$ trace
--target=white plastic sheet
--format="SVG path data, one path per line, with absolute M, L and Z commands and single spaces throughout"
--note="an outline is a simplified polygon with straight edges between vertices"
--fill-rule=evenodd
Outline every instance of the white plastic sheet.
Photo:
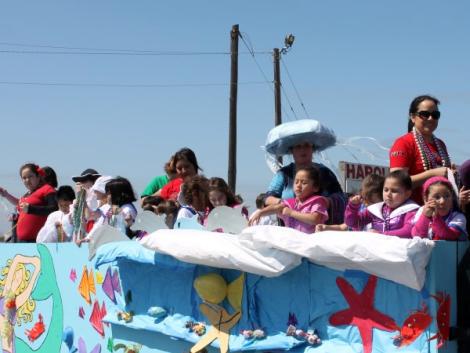
M 301 257 L 292 253 L 276 249 L 272 247 L 266 247 L 254 249 L 239 241 L 241 236 L 236 235 L 198 230 L 178 229 L 180 230 L 159 230 L 146 236 L 140 241 L 143 246 L 158 252 L 170 255 L 184 262 L 221 268 L 235 269 L 269 277 L 279 276 L 297 266 L 301 263 Z
M 418 238 L 406 239 L 374 233 L 364 232 L 349 232 L 327 231 L 310 235 L 288 228 L 283 228 L 271 226 L 258 226 L 247 228 L 243 231 L 241 236 L 251 242 L 253 249 L 263 249 L 267 247 L 289 252 L 307 258 L 314 263 L 338 270 L 360 270 L 404 285 L 417 290 L 421 290 L 424 284 L 426 275 L 426 266 L 429 261 L 434 244 L 431 240 Z
M 340 232 L 328 231 L 310 235 L 288 228 L 272 226 L 256 226 L 247 228 L 237 235 L 191 230 L 159 230 L 142 239 L 140 244 L 153 250 L 170 255 L 185 262 L 222 268 L 237 269 L 251 273 L 271 277 L 278 276 L 299 265 L 302 257 L 308 258 L 311 262 L 337 270 L 360 270 L 421 291 L 425 281 L 426 269 L 434 244 L 432 240 L 417 238 L 407 239 L 366 232 Z

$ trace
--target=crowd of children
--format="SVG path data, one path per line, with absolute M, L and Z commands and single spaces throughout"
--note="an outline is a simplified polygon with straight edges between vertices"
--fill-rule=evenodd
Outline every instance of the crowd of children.
M 61 242 L 74 241 L 79 244 L 90 240 L 93 230 L 104 224 L 114 227 L 131 238 L 139 234 L 131 229 L 138 212 L 135 204 L 137 200 L 134 190 L 128 179 L 119 176 L 115 177 L 100 174 L 94 169 L 86 169 L 80 175 L 73 177 L 74 187 L 68 185 L 58 186 L 56 174 L 52 168 L 29 163 L 20 167 L 20 176 L 27 190 L 23 197 L 17 198 L 1 187 L 0 195 L 16 207 L 18 215 L 13 220 L 10 242 Z M 225 205 L 239 210 L 248 219 L 248 211 L 240 197 L 231 191 L 224 179 L 216 177 L 208 179 L 198 173 L 202 170 L 199 166 L 194 152 L 188 148 L 182 148 L 173 155 L 164 167 L 166 175 L 154 178 L 141 194 L 140 204 L 143 211 L 148 211 L 164 216 L 167 227 L 171 229 L 177 220 L 194 217 L 201 225 L 205 225 L 210 211 L 215 207 Z
M 266 194 L 260 194 L 256 201 L 258 208 L 250 217 L 241 197 L 233 193 L 223 178 L 216 177 L 208 178 L 200 174 L 202 170 L 193 151 L 186 147 L 175 153 L 164 166 L 165 175 L 154 178 L 141 194 L 141 210 L 164 216 L 167 227 L 172 228 L 179 219 L 193 218 L 202 225 L 206 225 L 208 215 L 214 207 L 225 206 L 237 209 L 249 220 L 248 225 L 282 225 L 307 233 L 330 231 L 365 231 L 406 238 L 415 236 L 437 240 L 464 240 L 468 238 L 465 213 L 470 202 L 468 186 L 463 185 L 458 196 L 450 180 L 444 177 L 433 176 L 422 185 L 424 204 L 420 206 L 412 200 L 412 180 L 404 170 L 394 170 L 384 177 L 374 174 L 367 176 L 362 183 L 360 193 L 349 197 L 344 215 L 344 223 L 329 224 L 329 199 L 323 196 L 321 174 L 315 165 L 297 168 L 293 182 L 294 197 L 280 200 L 274 204 L 265 204 Z M 74 241 L 78 243 L 89 240 L 89 234 L 98 227 L 105 224 L 112 226 L 130 238 L 136 237 L 136 232 L 130 229 L 137 216 L 136 195 L 130 182 L 127 178 L 102 175 L 92 168 L 71 179 L 76 183 L 74 188 L 68 185 L 58 186 L 56 174 L 52 168 L 29 163 L 20 167 L 20 176 L 27 190 L 26 194 L 19 199 L 0 187 L 0 195 L 17 207 L 18 215 L 14 221 L 12 242 L 59 242 Z M 461 180 L 466 180 L 467 175 L 462 175 Z

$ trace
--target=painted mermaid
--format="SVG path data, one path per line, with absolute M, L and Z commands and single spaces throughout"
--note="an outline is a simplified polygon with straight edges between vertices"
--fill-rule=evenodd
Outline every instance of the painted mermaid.
M 31 257 L 20 255 L 16 255 L 12 259 L 8 260 L 6 265 L 0 272 L 1 279 L 0 280 L 0 332 L 2 349 L 2 353 L 15 353 L 15 333 L 14 329 L 15 325 L 32 321 L 32 314 L 36 306 L 35 301 L 30 297 L 34 288 L 41 269 L 41 263 L 39 257 Z M 35 269 L 31 273 L 26 267 L 26 265 L 32 265 Z

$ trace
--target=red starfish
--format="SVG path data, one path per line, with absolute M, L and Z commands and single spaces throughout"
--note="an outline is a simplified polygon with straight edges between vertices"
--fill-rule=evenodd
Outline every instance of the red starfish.
M 399 328 L 392 318 L 378 311 L 373 307 L 374 303 L 374 297 L 377 280 L 377 276 L 370 276 L 368 281 L 361 294 L 358 294 L 349 282 L 347 282 L 344 278 L 338 277 L 336 281 L 338 286 L 349 305 L 349 308 L 336 312 L 330 316 L 330 323 L 335 326 L 344 325 L 355 325 L 358 329 L 363 343 L 364 353 L 371 353 L 372 347 L 373 328 L 378 328 L 387 331 L 392 331 L 399 330 Z

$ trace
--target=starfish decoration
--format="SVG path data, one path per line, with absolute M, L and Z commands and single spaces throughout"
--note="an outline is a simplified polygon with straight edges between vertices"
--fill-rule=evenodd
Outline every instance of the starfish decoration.
M 362 292 L 358 294 L 350 283 L 343 278 L 338 277 L 336 281 L 338 286 L 349 305 L 349 308 L 336 312 L 330 316 L 330 323 L 335 326 L 344 325 L 354 325 L 358 328 L 362 341 L 364 349 L 364 353 L 372 353 L 372 346 L 373 328 L 376 328 L 387 331 L 401 330 L 392 318 L 378 311 L 373 307 L 375 291 L 377 280 L 377 276 L 370 276 Z

